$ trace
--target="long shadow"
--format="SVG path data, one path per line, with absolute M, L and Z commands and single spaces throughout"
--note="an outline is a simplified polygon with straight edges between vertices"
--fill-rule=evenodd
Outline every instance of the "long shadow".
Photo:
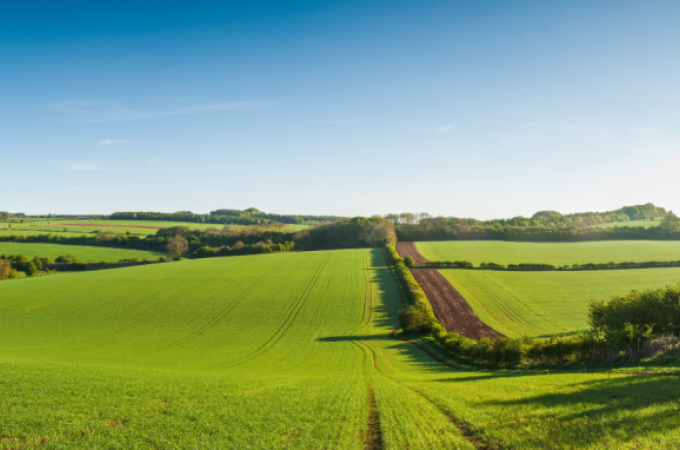
M 540 395 L 518 399 L 508 400 L 494 399 L 480 402 L 476 404 L 485 407 L 500 407 L 519 410 L 531 420 L 543 423 L 550 422 L 557 426 L 541 426 L 540 440 L 547 443 L 569 440 L 574 448 L 598 443 L 602 444 L 613 436 L 617 440 L 627 441 L 654 433 L 663 433 L 669 430 L 677 430 L 680 426 L 678 412 L 680 397 L 680 378 L 659 376 L 655 377 L 614 376 L 564 386 L 571 392 L 563 393 L 553 391 Z M 500 424 L 497 426 L 512 429 L 516 424 Z M 680 442 L 675 442 L 676 448 L 680 447 Z

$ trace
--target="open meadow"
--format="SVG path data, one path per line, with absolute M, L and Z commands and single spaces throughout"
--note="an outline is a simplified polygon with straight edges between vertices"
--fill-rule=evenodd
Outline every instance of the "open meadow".
M 605 448 L 674 448 L 680 445 L 680 428 L 677 421 L 680 380 L 674 377 L 638 377 L 620 374 L 513 371 L 462 371 L 436 362 L 413 345 L 390 338 L 387 333 L 399 326 L 395 316 L 401 307 L 400 296 L 379 249 L 270 254 L 202 260 L 0 282 L 0 448 L 161 448 L 346 449 Z
M 89 262 L 117 262 L 123 259 L 129 259 L 136 258 L 140 260 L 146 259 L 151 260 L 157 260 L 162 256 L 167 256 L 167 253 L 151 251 L 92 246 L 70 245 L 39 243 L 26 243 L 0 242 L 0 254 L 10 255 L 13 254 L 27 256 L 30 260 L 35 256 L 50 258 L 52 263 L 56 257 L 70 255 L 75 257 L 77 261 L 82 263 Z
M 456 290 L 460 292 L 483 322 L 509 337 L 561 335 L 588 329 L 587 318 L 588 305 L 591 299 L 606 300 L 616 295 L 621 296 L 631 291 L 662 287 L 668 284 L 680 282 L 680 268 L 607 270 L 562 272 L 533 272 L 466 270 L 449 269 L 440 271 Z
M 659 261 L 680 260 L 680 241 L 624 240 L 607 240 L 602 241 L 568 242 L 548 243 L 501 241 L 431 241 L 417 242 L 416 246 L 422 256 L 431 261 L 453 260 L 463 260 L 470 261 L 476 266 L 484 262 L 493 262 L 499 264 L 539 263 L 559 265 L 637 261 Z
M 23 231 L 39 231 L 43 234 L 51 232 L 57 232 L 92 233 L 96 231 L 108 231 L 120 234 L 151 235 L 156 233 L 157 229 L 182 226 L 200 230 L 216 229 L 221 230 L 226 225 L 191 222 L 143 220 L 112 220 L 41 218 L 25 218 L 22 223 L 20 219 L 11 220 L 12 229 Z M 295 225 L 291 224 L 282 226 L 281 231 L 298 231 L 310 227 L 307 225 Z M 234 225 L 227 225 L 230 229 L 239 230 L 246 230 L 250 226 Z

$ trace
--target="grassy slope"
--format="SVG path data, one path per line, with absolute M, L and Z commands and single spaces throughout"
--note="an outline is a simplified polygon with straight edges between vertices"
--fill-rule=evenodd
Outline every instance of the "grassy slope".
M 14 448 L 23 443 L 43 443 L 44 448 L 148 448 L 363 448 L 369 407 L 368 388 L 374 391 L 385 449 L 473 448 L 454 423 L 467 427 L 477 440 L 500 443 L 506 448 L 638 448 L 642 447 L 671 448 L 678 445 L 677 400 L 680 384 L 676 378 L 611 376 L 600 374 L 547 374 L 487 372 L 463 373 L 437 364 L 412 346 L 386 337 L 395 326 L 400 301 L 379 251 L 353 250 L 223 258 L 0 283 L 0 411 L 0 448 Z
M 418 242 L 416 246 L 422 255 L 429 260 L 468 260 L 477 265 L 483 262 L 493 262 L 501 264 L 518 263 L 543 263 L 562 265 L 632 261 L 671 260 L 680 260 L 680 241 L 605 241 L 562 243 L 543 243 L 496 241 L 434 241 L 432 242 Z
M 37 256 L 50 258 L 53 262 L 56 257 L 66 255 L 71 255 L 75 257 L 78 262 L 117 262 L 122 259 L 126 259 L 137 258 L 141 260 L 145 258 L 151 260 L 156 260 L 161 256 L 167 256 L 167 254 L 158 252 L 138 250 L 102 247 L 71 245 L 31 243 L 0 242 L 0 254 L 22 254 L 30 258 Z
M 564 272 L 513 272 L 458 270 L 444 270 L 440 271 L 465 298 L 482 320 L 495 329 L 509 336 L 517 337 L 525 335 L 534 336 L 561 334 L 587 329 L 587 306 L 591 299 L 607 299 L 614 295 L 624 295 L 632 290 L 661 287 L 667 284 L 680 281 L 680 268 L 652 269 Z

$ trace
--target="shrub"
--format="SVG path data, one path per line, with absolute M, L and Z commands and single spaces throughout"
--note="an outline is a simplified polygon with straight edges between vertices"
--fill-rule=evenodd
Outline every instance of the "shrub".
M 414 259 L 410 256 L 408 256 L 404 258 L 404 264 L 409 268 L 413 268 L 415 265 Z
M 24 271 L 28 277 L 32 277 L 38 273 L 38 270 L 36 266 L 33 262 L 34 261 L 30 261 L 26 263 L 24 263 Z

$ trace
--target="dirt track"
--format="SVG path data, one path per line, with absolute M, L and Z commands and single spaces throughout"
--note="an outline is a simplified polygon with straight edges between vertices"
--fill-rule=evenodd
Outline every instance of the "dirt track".
M 412 274 L 427 295 L 436 316 L 446 329 L 474 339 L 502 337 L 503 335 L 482 322 L 459 292 L 435 269 L 413 269 Z M 414 243 L 410 242 L 397 243 L 397 250 L 401 257 L 411 256 L 417 265 L 423 264 L 427 261 L 418 251 Z
M 90 227 L 113 228 L 122 228 L 143 229 L 147 229 L 158 230 L 163 227 L 142 226 L 122 225 L 116 225 L 94 224 L 84 224 L 58 223 L 56 224 L 48 224 L 48 226 L 52 226 L 83 227 Z

